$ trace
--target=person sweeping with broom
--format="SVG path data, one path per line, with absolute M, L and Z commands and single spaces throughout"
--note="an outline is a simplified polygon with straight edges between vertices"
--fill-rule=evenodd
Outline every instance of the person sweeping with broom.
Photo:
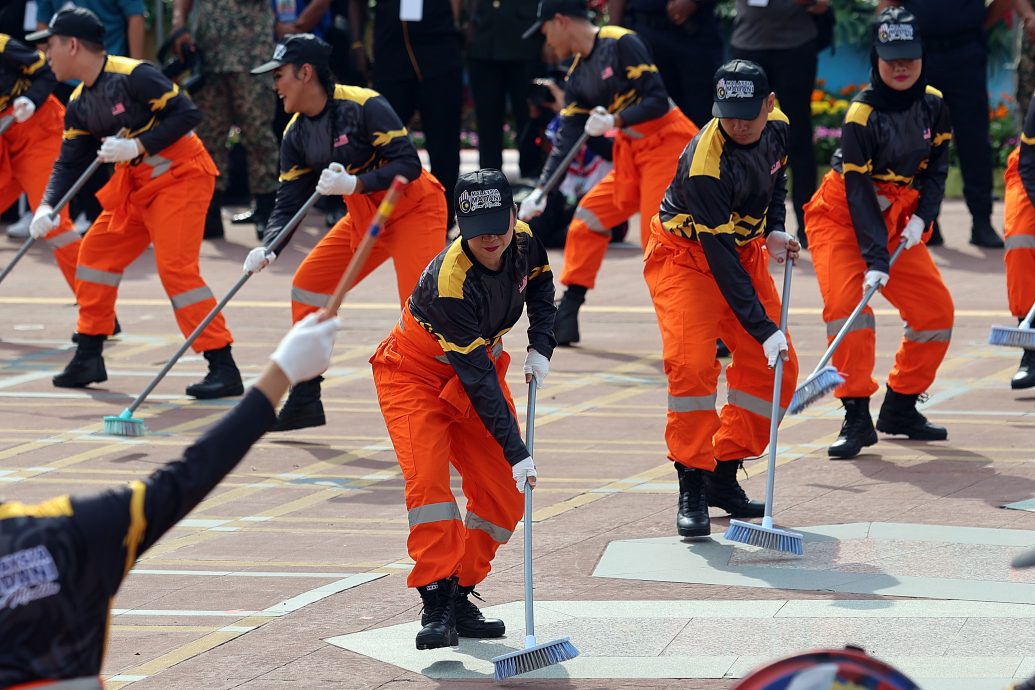
M 292 118 L 285 131 L 281 148 L 280 186 L 262 245 L 252 250 L 244 262 L 244 272 L 259 272 L 277 258 L 273 248 L 282 246 L 291 236 L 283 237 L 286 223 L 315 191 L 323 195 L 340 195 L 347 201 L 348 213 L 316 244 L 294 274 L 292 289 L 292 318 L 295 322 L 324 305 L 363 236 L 394 176 L 402 175 L 409 183 L 360 273 L 359 281 L 391 257 L 395 268 L 400 304 L 407 299 L 425 267 L 443 248 L 447 215 L 444 192 L 438 181 L 421 167 L 418 153 L 399 118 L 385 98 L 371 89 L 334 84 L 329 67 L 331 46 L 310 33 L 288 36 L 275 50 L 272 60 L 252 70 L 252 74 L 274 73 L 274 89 Z M 295 385 L 272 430 L 281 431 L 324 425 L 326 420 L 321 400 L 321 377 Z
M 510 184 L 499 170 L 484 169 L 461 176 L 454 191 L 460 236 L 428 265 L 406 305 L 401 320 L 370 359 L 379 402 L 404 477 L 409 526 L 408 552 L 415 562 L 406 582 L 418 590 L 424 604 L 423 627 L 416 637 L 417 650 L 453 646 L 459 637 L 496 638 L 505 634 L 502 620 L 486 620 L 470 598 L 489 572 L 497 548 L 508 541 L 523 512 L 525 483 L 534 487 L 537 469 L 520 435 L 514 405 L 505 378 L 511 360 L 501 341 L 528 306 L 528 349 L 524 363 L 526 381 L 544 382 L 553 351 L 554 285 L 546 251 L 524 222 L 517 222 Z M 450 489 L 449 464 L 459 471 L 468 509 L 463 521 Z
M 781 300 L 768 271 L 769 256 L 781 263 L 797 260 L 801 244 L 784 230 L 788 121 L 777 108 L 764 70 L 752 61 L 732 60 L 714 74 L 713 118 L 696 136 L 680 157 L 675 178 L 666 190 L 659 213 L 651 219 L 651 236 L 646 249 L 644 272 L 661 329 L 664 365 L 668 381 L 666 443 L 679 480 L 677 534 L 689 538 L 710 534 L 708 504 L 722 508 L 735 517 L 762 517 L 764 504 L 749 500 L 735 476 L 744 459 L 762 454 L 768 442 L 773 378 L 769 371 L 780 357 L 784 360 L 781 408 L 789 403 L 797 373 L 797 360 L 789 341 L 778 327 Z M 721 338 L 731 349 L 732 363 L 727 367 L 728 399 L 720 414 L 714 409 L 720 365 L 715 358 L 715 339 Z
M 186 450 L 182 458 L 165 465 L 145 479 L 99 493 L 58 497 L 33 505 L 0 501 L 0 638 L 0 687 L 9 689 L 48 688 L 102 689 L 99 675 L 104 659 L 113 598 L 136 561 L 195 506 L 229 473 L 275 420 L 275 407 L 290 385 L 320 375 L 329 365 L 339 321 L 326 314 L 312 314 L 293 327 L 270 357 L 271 361 L 251 389 L 236 406 Z
M 887 380 L 887 391 L 875 426 L 878 431 L 919 440 L 946 440 L 947 430 L 931 423 L 916 408 L 917 401 L 932 382 L 949 346 L 954 316 L 953 301 L 923 241 L 943 202 L 951 129 L 948 111 L 938 91 L 925 85 L 922 42 L 913 15 L 899 7 L 882 10 L 873 26 L 870 85 L 852 101 L 845 116 L 840 145 L 832 159 L 832 167 L 804 212 L 815 270 L 824 303 L 823 316 L 830 341 L 844 328 L 848 329 L 832 360 L 845 381 L 833 391 L 846 408 L 839 437 L 827 450 L 830 457 L 851 458 L 878 441 L 869 409 L 870 398 L 879 388 L 872 375 L 875 361 L 875 319 L 868 305 L 851 325 L 845 323 L 865 292 L 876 286 L 905 320 L 905 332 Z M 901 245 L 903 249 L 892 266 L 889 255 Z
M 82 81 L 69 99 L 60 154 L 55 164 L 42 202 L 36 210 L 29 230 L 35 236 L 45 236 L 62 222 L 51 215 L 54 205 L 95 159 L 116 164 L 116 172 L 97 196 L 104 210 L 81 243 L 74 289 L 79 307 L 76 354 L 63 372 L 52 378 L 56 387 L 83 387 L 108 380 L 102 353 L 105 338 L 114 331 L 116 297 L 124 269 L 153 244 L 157 270 L 184 337 L 192 333 L 217 303 L 201 276 L 198 263 L 206 208 L 214 186 L 215 167 L 193 130 L 202 116 L 188 98 L 152 64 L 104 53 L 104 28 L 97 16 L 84 8 L 70 8 L 55 14 L 48 28 L 27 36 L 28 41 L 47 41 L 47 58 L 58 80 L 76 79 Z M 243 382 L 231 353 L 232 336 L 219 314 L 192 345 L 209 362 L 206 378 L 185 388 L 188 395 L 197 398 L 217 398 L 242 394 Z

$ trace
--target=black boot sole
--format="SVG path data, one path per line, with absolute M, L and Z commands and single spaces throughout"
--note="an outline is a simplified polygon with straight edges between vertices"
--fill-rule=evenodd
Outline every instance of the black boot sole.
M 457 631 L 458 636 L 463 638 L 478 639 L 493 639 L 505 637 L 505 628 L 498 631 L 481 631 L 462 628 L 458 626 Z
M 106 376 L 95 378 L 91 378 L 87 381 L 79 380 L 72 381 L 60 380 L 60 376 L 56 376 L 52 378 L 52 383 L 54 387 L 69 388 L 87 388 L 90 384 L 97 383 L 102 383 L 108 380 Z
M 690 528 L 677 526 L 677 532 L 680 537 L 687 538 L 696 538 L 709 537 L 711 533 L 710 522 L 708 524 L 700 527 Z
M 444 639 L 440 636 L 429 636 L 422 639 L 419 634 L 416 640 L 416 649 L 421 650 L 425 650 L 449 647 L 454 647 L 459 645 L 459 637 L 455 629 L 451 629 L 448 640 Z
M 1035 387 L 1035 371 L 1032 371 L 1019 378 L 1015 378 L 1011 379 L 1011 389 L 1016 390 L 1021 390 Z
M 857 447 L 844 445 L 838 447 L 832 446 L 828 447 L 827 452 L 829 457 L 841 459 L 850 459 L 859 455 L 863 448 L 869 447 L 878 443 L 879 439 L 875 430 L 871 429 L 870 435 Z
M 906 436 L 909 440 L 926 441 L 943 441 L 948 439 L 947 431 L 939 433 L 934 433 L 907 428 L 904 429 L 892 423 L 883 422 L 879 418 L 876 424 L 876 430 L 888 435 L 893 435 Z
M 276 423 L 271 427 L 269 431 L 274 432 L 280 432 L 327 425 L 324 413 L 318 415 L 292 416 L 282 418 L 278 417 Z
M 243 382 L 239 382 L 235 385 L 225 385 L 217 389 L 201 389 L 195 388 L 192 393 L 193 386 L 188 386 L 185 392 L 187 395 L 196 399 L 216 399 L 243 395 L 244 391 Z

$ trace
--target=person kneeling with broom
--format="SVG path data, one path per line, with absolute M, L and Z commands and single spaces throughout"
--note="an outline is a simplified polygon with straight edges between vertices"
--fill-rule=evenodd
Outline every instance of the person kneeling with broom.
M 321 375 L 329 365 L 339 321 L 323 311 L 306 316 L 283 338 L 262 375 L 240 403 L 186 450 L 182 458 L 167 464 L 145 479 L 99 493 L 76 496 L 60 496 L 35 505 L 0 501 L 0 650 L 0 688 L 51 687 L 46 683 L 77 678 L 76 689 L 103 688 L 99 680 L 114 595 L 138 558 L 210 493 L 275 421 L 275 407 L 291 385 Z

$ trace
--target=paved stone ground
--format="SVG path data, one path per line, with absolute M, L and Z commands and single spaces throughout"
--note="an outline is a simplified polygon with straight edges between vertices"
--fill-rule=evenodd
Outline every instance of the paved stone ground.
M 953 341 L 925 412 L 950 428 L 950 442 L 919 444 L 884 439 L 855 461 L 828 462 L 824 450 L 839 429 L 839 408 L 829 399 L 786 421 L 781 434 L 777 521 L 807 533 L 806 559 L 799 563 L 722 545 L 726 519 L 713 512 L 716 541 L 685 545 L 674 538 L 675 480 L 663 443 L 665 392 L 657 327 L 642 277 L 638 248 L 614 246 L 584 310 L 581 347 L 558 350 L 547 387 L 540 394 L 536 456 L 543 480 L 535 495 L 536 592 L 543 638 L 570 634 L 584 656 L 549 672 L 553 680 L 514 680 L 505 685 L 559 688 L 722 688 L 763 660 L 810 646 L 861 642 L 936 688 L 995 688 L 1035 670 L 1033 577 L 1008 571 L 1008 558 L 1035 540 L 1035 514 L 999 505 L 1035 498 L 1035 393 L 1013 393 L 1007 385 L 1020 353 L 985 344 L 991 323 L 1008 324 L 1001 252 L 984 252 L 965 244 L 970 221 L 961 203 L 949 202 L 941 222 L 949 245 L 934 252 L 959 308 Z M 265 437 L 212 496 L 143 558 L 117 598 L 105 671 L 111 688 L 425 688 L 488 685 L 489 657 L 521 643 L 521 536 L 503 549 L 481 593 L 512 631 L 506 640 L 420 656 L 411 646 L 420 599 L 406 587 L 406 524 L 400 477 L 375 400 L 366 359 L 398 317 L 392 270 L 386 266 L 350 295 L 325 393 L 328 426 Z M 4 316 L 0 331 L 0 493 L 28 502 L 65 492 L 91 490 L 134 478 L 171 459 L 234 401 L 189 401 L 182 389 L 205 371 L 200 356 L 187 355 L 139 412 L 152 432 L 139 440 L 102 436 L 102 416 L 118 414 L 181 342 L 148 253 L 126 274 L 117 310 L 125 333 L 106 348 L 109 382 L 85 393 L 52 388 L 49 379 L 68 359 L 76 309 L 50 258 L 34 248 L 0 288 Z M 249 282 L 226 310 L 237 357 L 247 378 L 256 375 L 289 322 L 289 276 L 323 229 L 316 215 L 275 265 Z M 806 373 L 825 347 L 817 286 L 807 254 L 794 280 L 790 327 Z M 254 238 L 250 227 L 229 227 L 227 241 L 204 243 L 201 269 L 218 295 L 233 285 Z M 896 313 L 877 298 L 878 379 L 887 372 L 902 327 Z M 749 461 L 746 489 L 759 498 L 765 490 L 765 462 Z M 518 366 L 510 378 L 521 408 L 525 401 Z M 18 245 L 0 241 L 0 263 L 7 263 Z M 525 343 L 518 326 L 507 344 L 519 353 Z M 901 525 L 881 532 L 872 522 Z

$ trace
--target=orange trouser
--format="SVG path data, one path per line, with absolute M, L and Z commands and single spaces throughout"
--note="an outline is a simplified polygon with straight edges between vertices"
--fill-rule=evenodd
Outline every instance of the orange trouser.
M 639 210 L 641 245 L 645 247 L 649 239 L 651 218 L 657 213 L 666 190 L 674 177 L 680 154 L 699 129 L 676 107 L 664 116 L 620 131 L 614 144 L 614 168 L 581 198 L 570 225 L 564 246 L 564 263 L 559 282 L 565 285 L 577 285 L 592 289 L 611 239 L 611 228 L 628 219 Z
M 664 367 L 668 382 L 666 441 L 670 458 L 688 467 L 713 470 L 717 461 L 737 460 L 762 454 L 768 444 L 774 379 L 760 343 L 743 328 L 718 287 L 699 242 L 677 238 L 663 229 L 656 214 L 652 219 L 652 234 L 646 248 L 644 275 L 653 300 L 662 337 Z M 739 257 L 769 318 L 779 324 L 781 300 L 768 270 L 768 254 L 761 239 L 739 247 Z M 718 379 L 721 367 L 715 356 L 715 342 L 719 337 L 731 349 L 732 362 L 727 368 L 728 402 L 717 415 L 715 408 Z M 797 357 L 788 337 L 790 359 L 782 366 L 781 417 L 793 396 L 798 370 Z
M 887 381 L 891 388 L 903 394 L 923 393 L 932 382 L 949 346 L 954 316 L 952 299 L 924 243 L 904 251 L 890 270 L 888 283 L 880 292 L 898 311 L 905 324 L 905 332 Z M 864 277 L 867 267 L 862 257 L 848 208 L 843 177 L 834 170 L 825 176 L 819 189 L 805 208 L 805 223 L 808 231 L 809 247 L 824 303 L 823 318 L 826 324 L 828 342 L 832 341 L 862 298 Z M 872 375 L 875 362 L 875 320 L 873 311 L 868 305 L 859 316 L 833 356 L 833 365 L 844 375 L 845 383 L 835 389 L 835 397 L 871 397 L 879 388 Z M 889 204 L 883 213 L 888 233 L 888 248 L 892 253 L 899 243 L 901 232 L 916 208 L 919 192 L 908 187 L 879 182 L 875 191 Z M 925 232 L 925 242 L 931 231 L 929 227 Z
M 24 684 L 8 687 L 7 690 L 103 690 L 103 681 L 97 677 L 84 677 L 80 678 L 59 680 L 49 680 L 35 681 Z
M 398 293 L 401 305 L 410 296 L 421 274 L 433 258 L 444 248 L 447 223 L 447 212 L 442 186 L 428 171 L 422 170 L 420 176 L 405 187 L 392 215 L 381 231 L 373 248 L 357 278 L 356 284 L 391 257 L 395 268 Z M 292 284 L 292 318 L 295 323 L 326 304 L 369 226 L 383 197 L 385 193 L 355 194 L 344 197 L 349 211 L 310 252 L 297 269 Z
M 417 324 L 406 307 L 400 321 L 370 359 L 380 405 L 405 481 L 405 499 L 409 521 L 408 553 L 416 563 L 407 580 L 409 587 L 417 587 L 458 574 L 460 586 L 474 586 L 483 580 L 491 570 L 491 562 L 499 546 L 508 541 L 523 512 L 523 496 L 515 488 L 511 468 L 498 443 L 478 416 L 451 365 L 445 362 L 442 350 L 433 336 Z M 495 362 L 499 384 L 513 414 L 514 404 L 505 377 L 511 358 L 502 348 L 502 341 L 497 341 L 494 348 L 487 348 Z M 460 472 L 462 491 L 467 500 L 466 517 L 463 523 L 450 486 L 450 463 Z
M 97 195 L 104 209 L 82 241 L 76 273 L 76 295 L 79 305 L 78 332 L 89 335 L 110 334 L 113 328 L 118 287 L 126 268 L 152 243 L 159 277 L 171 301 L 180 330 L 188 336 L 216 305 L 214 295 L 199 274 L 199 255 L 205 217 L 214 186 L 216 170 L 197 136 L 190 134 L 136 166 L 118 165 L 114 176 Z M 220 313 L 192 344 L 197 353 L 221 348 L 231 343 L 232 338 Z
M 1018 171 L 1019 148 L 1009 155 L 1005 178 L 1005 253 L 1004 257 L 1009 305 L 1012 314 L 1018 318 L 1024 318 L 1035 301 L 1035 210 L 1021 181 Z
M 65 109 L 57 99 L 50 95 L 26 123 L 14 123 L 0 139 L 0 209 L 9 208 L 23 192 L 27 195 L 30 207 L 35 210 L 41 201 L 49 180 L 50 173 L 58 156 L 61 144 Z M 81 238 L 75 231 L 66 206 L 60 213 L 60 224 L 45 237 L 68 284 L 74 290 L 75 268 Z M 10 115 L 12 109 L 8 108 L 0 116 Z

